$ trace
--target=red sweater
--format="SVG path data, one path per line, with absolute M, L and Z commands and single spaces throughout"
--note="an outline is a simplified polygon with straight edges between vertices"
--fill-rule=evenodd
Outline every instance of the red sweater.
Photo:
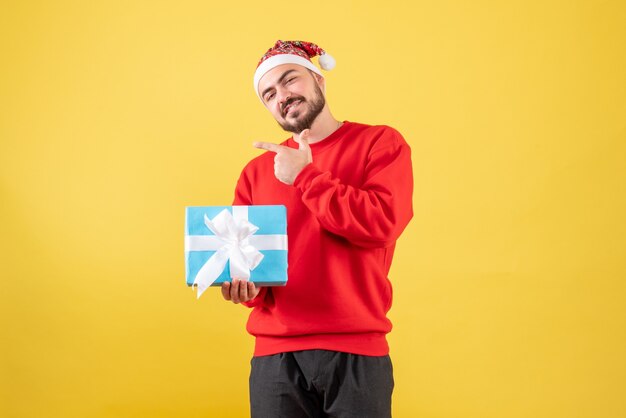
M 256 298 L 245 304 L 253 308 L 246 329 L 256 337 L 255 356 L 310 349 L 324 349 L 373 356 L 387 355 L 389 349 L 385 335 L 393 328 L 386 315 L 392 304 L 392 286 L 387 276 L 391 263 L 396 241 L 412 217 L 412 200 L 413 180 L 409 146 L 397 131 L 387 126 L 372 126 L 345 121 L 341 127 L 322 141 L 311 145 L 313 162 L 305 167 L 290 187 L 274 177 L 274 153 L 267 152 L 251 160 L 244 169 L 237 184 L 234 205 L 259 205 L 284 204 L 287 208 L 288 248 L 288 281 L 285 287 L 264 287 Z M 291 137 L 282 144 L 297 149 L 298 145 Z

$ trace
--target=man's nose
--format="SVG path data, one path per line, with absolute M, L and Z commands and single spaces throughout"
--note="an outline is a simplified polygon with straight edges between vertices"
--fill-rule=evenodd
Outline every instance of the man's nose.
M 281 104 L 285 102 L 290 98 L 291 94 L 287 89 L 283 88 L 278 88 L 276 93 L 278 98 L 279 103 L 281 103 Z

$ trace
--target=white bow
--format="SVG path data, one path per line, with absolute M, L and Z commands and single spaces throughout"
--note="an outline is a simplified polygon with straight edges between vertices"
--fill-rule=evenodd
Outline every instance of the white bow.
M 230 260 L 230 278 L 246 279 L 250 278 L 250 271 L 257 267 L 263 258 L 263 254 L 249 243 L 249 237 L 255 233 L 259 228 L 245 219 L 240 219 L 236 222 L 229 210 L 225 209 L 211 220 L 204 214 L 204 220 L 205 224 L 223 244 L 207 261 L 200 269 L 195 278 L 194 283 L 197 287 L 197 297 L 199 298 L 204 291 L 211 286 L 223 271 L 228 261 Z

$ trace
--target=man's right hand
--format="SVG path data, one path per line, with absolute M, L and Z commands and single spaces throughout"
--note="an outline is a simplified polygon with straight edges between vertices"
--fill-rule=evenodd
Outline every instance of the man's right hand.
M 260 288 L 257 288 L 253 282 L 242 279 L 233 278 L 231 282 L 223 282 L 221 289 L 224 300 L 231 301 L 236 304 L 250 301 L 256 297 L 260 291 Z

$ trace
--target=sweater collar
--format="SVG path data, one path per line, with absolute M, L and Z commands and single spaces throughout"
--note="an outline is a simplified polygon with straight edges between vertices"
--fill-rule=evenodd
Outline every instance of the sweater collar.
M 328 136 L 320 141 L 317 142 L 310 145 L 312 152 L 317 153 L 321 152 L 329 148 L 347 133 L 352 124 L 351 122 L 344 120 L 342 125 L 336 130 Z M 294 140 L 292 135 L 287 141 L 287 146 L 294 148 L 298 148 L 299 144 Z

